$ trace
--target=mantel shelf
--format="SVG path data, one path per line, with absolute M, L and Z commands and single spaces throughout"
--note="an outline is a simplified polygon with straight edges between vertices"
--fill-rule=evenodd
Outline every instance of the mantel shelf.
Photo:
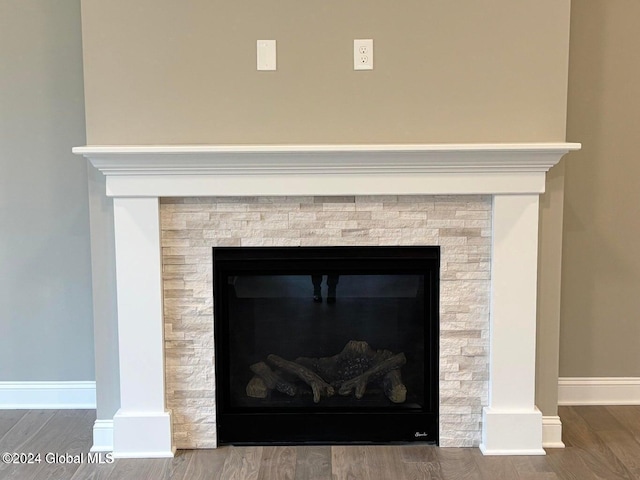
M 131 145 L 87 146 L 74 148 L 74 153 L 84 156 L 108 178 L 108 194 L 112 196 L 165 196 L 343 194 L 410 194 L 519 193 L 544 191 L 544 174 L 568 152 L 581 148 L 578 143 L 485 143 L 481 144 L 384 144 L 298 145 Z
M 256 145 L 252 144 L 240 145 L 92 145 L 73 148 L 74 153 L 90 157 L 96 155 L 153 154 L 250 154 L 263 154 L 267 153 L 278 154 L 322 153 L 326 155 L 331 155 L 347 153 L 424 153 L 447 152 L 553 152 L 576 150 L 580 148 L 580 143 L 472 143 L 450 144 L 272 144 Z

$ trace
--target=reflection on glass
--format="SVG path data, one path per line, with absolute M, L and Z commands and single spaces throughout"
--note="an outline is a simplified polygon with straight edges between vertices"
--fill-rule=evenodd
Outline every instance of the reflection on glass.
M 375 275 L 348 275 L 333 272 L 324 274 L 292 275 L 240 275 L 233 278 L 233 287 L 228 289 L 231 398 L 232 406 L 246 408 L 296 408 L 301 407 L 354 408 L 415 408 L 424 405 L 424 328 L 425 308 L 423 276 L 395 274 Z

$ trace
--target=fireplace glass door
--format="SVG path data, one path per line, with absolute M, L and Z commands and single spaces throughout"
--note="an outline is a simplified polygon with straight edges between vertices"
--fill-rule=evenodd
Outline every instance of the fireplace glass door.
M 421 441 L 437 442 L 438 330 L 438 294 L 439 248 L 433 247 L 214 248 L 214 280 L 218 443 L 253 444 Z

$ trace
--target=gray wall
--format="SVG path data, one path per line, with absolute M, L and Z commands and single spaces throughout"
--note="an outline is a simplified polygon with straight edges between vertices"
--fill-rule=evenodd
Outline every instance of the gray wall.
M 640 41 L 640 3 L 636 0 L 592 0 L 572 2 L 568 115 L 568 137 L 584 143 L 582 151 L 567 156 L 566 167 L 561 326 L 560 375 L 574 377 L 640 376 L 640 251 L 638 247 L 640 235 L 640 137 L 637 132 L 640 121 L 640 57 L 637 52 Z
M 94 374 L 90 254 L 86 166 L 83 159 L 71 154 L 71 147 L 85 143 L 80 10 L 80 0 L 3 0 L 0 4 L 0 350 L 0 381 L 36 381 L 93 380 Z

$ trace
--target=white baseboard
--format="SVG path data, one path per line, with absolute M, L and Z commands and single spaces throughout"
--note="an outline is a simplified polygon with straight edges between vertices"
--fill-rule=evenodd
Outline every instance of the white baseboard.
M 113 452 L 113 420 L 96 420 L 93 429 L 93 445 L 90 452 Z
M 563 377 L 559 378 L 558 393 L 558 404 L 571 406 L 584 405 L 640 405 L 640 377 Z
M 43 381 L 29 381 L 25 382 L 0 382 L 0 409 L 96 409 L 96 386 L 95 381 Z
M 543 448 L 564 448 L 565 446 L 562 440 L 562 424 L 559 416 L 542 416 L 542 444 Z

